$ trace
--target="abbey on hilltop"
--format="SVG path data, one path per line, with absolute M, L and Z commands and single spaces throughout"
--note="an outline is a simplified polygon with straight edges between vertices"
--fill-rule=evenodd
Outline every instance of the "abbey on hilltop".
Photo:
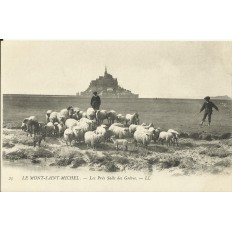
M 92 80 L 90 83 L 89 87 L 83 92 L 77 93 L 77 96 L 84 97 L 90 97 L 94 91 L 98 91 L 98 95 L 108 98 L 138 98 L 139 96 L 138 94 L 134 94 L 129 90 L 127 90 L 118 85 L 118 83 L 117 78 L 113 78 L 113 76 L 107 72 L 107 68 L 105 66 L 105 69 L 104 76 L 98 76 L 100 77 L 95 80 Z

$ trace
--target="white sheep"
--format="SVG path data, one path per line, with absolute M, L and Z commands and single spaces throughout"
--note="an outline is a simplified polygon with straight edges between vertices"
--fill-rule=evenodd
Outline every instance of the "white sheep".
M 82 112 L 84 111 L 80 111 L 80 108 L 76 107 L 74 107 L 73 110 L 72 115 L 70 115 L 70 117 L 76 119 L 76 120 L 80 120 L 82 117 Z
M 116 139 L 115 136 L 111 136 L 111 142 L 112 140 L 115 146 L 116 146 L 116 150 L 118 150 L 118 146 L 121 145 L 124 147 L 125 151 L 127 151 L 128 147 L 128 141 L 125 139 Z
M 136 130 L 138 126 L 139 125 L 133 124 L 132 123 L 129 127 L 129 132 L 131 135 L 132 137 L 133 135 Z
M 60 112 L 58 112 L 57 115 L 57 120 L 60 124 L 60 122 L 66 123 L 64 122 L 68 119 L 65 114 L 63 114 Z
M 138 113 L 133 113 L 135 114 L 126 114 L 125 118 L 126 120 L 126 126 L 128 122 L 131 124 L 137 124 L 138 126 L 139 122 L 139 117 Z
M 152 127 L 151 126 L 148 130 L 147 128 L 149 127 L 145 126 L 141 126 L 141 125 L 137 127 L 136 130 L 137 131 L 142 132 L 148 134 L 149 134 L 151 140 L 153 140 L 154 136 L 154 131 L 156 130 Z
M 179 134 L 178 132 L 172 129 L 169 129 L 168 132 L 171 132 L 173 134 L 173 138 L 172 141 L 174 145 L 175 143 L 177 147 L 178 146 L 178 142 Z
M 106 125 L 100 125 L 102 126 L 98 126 L 96 130 L 96 134 L 100 134 L 104 136 L 102 137 L 104 137 L 105 141 L 109 141 L 112 134 L 111 130 L 110 132 Z
M 96 144 L 97 145 L 103 141 L 103 136 L 101 134 L 97 134 L 92 131 L 87 131 L 89 132 L 86 132 L 84 136 L 85 142 L 86 146 L 87 144 L 87 149 L 88 149 L 90 145 L 94 150 L 96 148 Z
M 150 133 L 145 131 L 139 130 L 138 131 L 136 130 L 134 134 L 134 141 L 137 146 L 137 143 L 140 143 L 143 144 L 146 148 L 147 146 L 150 142 L 151 141 L 151 137 Z
M 143 129 L 141 130 L 145 129 L 154 128 L 153 124 L 151 123 L 148 125 L 145 124 L 145 123 L 141 123 L 143 124 L 137 126 L 136 129 L 137 130 Z M 133 123 L 132 125 L 134 125 Z
M 95 130 L 97 125 L 96 120 L 91 120 L 87 118 L 82 118 L 79 120 L 82 124 L 82 122 L 87 123 L 90 127 L 89 131 L 90 130 Z
M 125 126 L 121 123 L 114 123 L 110 126 L 114 126 L 123 127 Z
M 49 136 L 53 135 L 55 131 L 55 127 L 53 123 L 52 122 L 48 122 L 45 126 L 46 131 L 46 135 L 50 135 Z
M 94 109 L 92 108 L 88 108 L 87 111 L 87 118 L 91 120 L 95 119 L 96 117 L 96 113 Z
M 129 136 L 129 129 L 127 128 L 120 127 L 113 125 L 111 125 L 109 129 L 109 131 L 111 131 L 113 136 L 114 135 L 116 136 L 114 137 L 121 139 L 130 137 Z
M 65 126 L 69 129 L 71 129 L 78 124 L 78 121 L 74 119 L 67 119 L 65 122 Z
M 78 141 L 84 141 L 84 133 L 82 129 L 83 128 L 81 128 L 78 126 L 74 126 L 72 129 L 74 136 L 75 140 Z
M 107 129 L 106 130 L 107 126 L 105 125 L 100 125 L 102 126 L 98 126 L 96 129 L 96 134 L 100 134 L 104 135 L 105 134 Z
M 125 124 L 126 121 L 126 117 L 121 114 L 118 114 L 116 118 L 117 122 L 120 123 Z
M 58 112 L 55 112 L 55 111 L 51 113 L 49 118 L 50 122 L 54 123 L 57 122 L 58 122 L 57 117 Z
M 48 110 L 46 113 L 46 121 L 49 122 L 51 120 L 49 119 L 52 112 L 52 110 Z
M 115 123 L 114 122 L 117 118 L 117 114 L 114 110 L 110 110 L 107 114 L 108 123 L 111 124 Z
M 170 146 L 170 143 L 172 139 L 174 136 L 171 132 L 167 132 L 164 131 L 160 132 L 158 141 L 162 143 L 162 145 L 165 139 L 167 146 Z
M 166 140 L 167 146 L 170 146 L 172 141 L 173 141 L 174 135 L 173 133 L 169 132 L 167 132 L 166 136 Z
M 59 112 L 60 114 L 60 115 L 64 116 L 65 119 L 68 119 L 69 117 L 69 110 L 71 110 L 72 112 L 73 108 L 72 107 L 68 110 L 69 109 L 63 109 Z
M 163 144 L 164 140 L 166 140 L 166 136 L 167 132 L 166 131 L 162 131 L 159 133 L 158 142 L 162 144 Z
M 36 116 L 31 116 L 27 119 L 30 121 L 34 121 L 38 122 L 38 120 Z
M 22 130 L 27 132 L 27 137 L 29 133 L 31 137 L 33 133 L 37 133 L 35 132 L 36 130 L 38 134 L 39 130 L 39 124 L 37 118 L 38 117 L 32 116 L 29 117 L 24 119 L 21 126 Z
M 62 121 L 61 123 L 56 122 L 54 123 L 55 129 L 55 134 L 59 136 L 60 138 L 64 132 L 65 128 L 65 126 Z
M 70 145 L 71 147 L 71 143 L 74 138 L 74 134 L 72 130 L 70 129 L 66 129 L 64 132 L 64 139 L 66 142 L 66 144 L 67 146 L 69 141 Z
M 92 124 L 91 124 L 84 122 L 78 122 L 76 126 L 77 127 L 81 130 L 82 130 L 83 134 L 84 133 L 88 131 L 92 131 Z
M 87 118 L 87 112 L 81 111 L 80 112 L 81 118 Z
M 107 111 L 105 110 L 97 110 L 96 112 L 96 116 L 97 124 L 99 124 L 103 123 L 104 120 L 107 119 Z

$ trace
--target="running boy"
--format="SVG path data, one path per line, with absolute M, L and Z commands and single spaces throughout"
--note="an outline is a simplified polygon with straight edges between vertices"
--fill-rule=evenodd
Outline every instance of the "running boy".
M 207 116 L 208 116 L 208 126 L 210 126 L 211 120 L 211 116 L 213 111 L 212 108 L 214 108 L 218 111 L 219 111 L 218 107 L 212 102 L 210 101 L 210 97 L 208 96 L 204 98 L 205 101 L 202 106 L 200 110 L 201 113 L 204 109 L 205 111 L 201 124 L 202 126 L 204 122 Z

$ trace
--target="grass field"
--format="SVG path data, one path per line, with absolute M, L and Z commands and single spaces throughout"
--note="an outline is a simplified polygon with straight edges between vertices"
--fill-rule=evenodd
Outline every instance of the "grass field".
M 199 126 L 202 115 L 197 114 L 202 104 L 202 100 L 152 99 L 102 99 L 102 109 L 110 110 L 113 109 L 118 113 L 124 114 L 129 113 L 138 112 L 140 116 L 141 122 L 151 123 L 152 121 L 156 127 L 160 127 L 164 130 L 172 128 L 182 133 L 179 143 L 179 147 L 168 146 L 153 143 L 149 145 L 147 150 L 141 146 L 137 147 L 131 142 L 127 152 L 120 150 L 116 152 L 112 143 L 106 143 L 100 144 L 97 151 L 87 150 L 84 143 L 73 144 L 73 147 L 67 147 L 62 138 L 47 138 L 40 148 L 32 146 L 32 138 L 26 136 L 26 134 L 17 128 L 21 125 L 21 121 L 26 117 L 33 115 L 37 116 L 40 121 L 45 121 L 45 114 L 48 109 L 56 110 L 57 111 L 70 105 L 77 106 L 85 111 L 89 106 L 89 99 L 83 99 L 72 97 L 16 96 L 8 96 L 3 98 L 3 138 L 2 142 L 3 150 L 2 154 L 5 165 L 15 166 L 20 165 L 27 167 L 36 165 L 50 167 L 67 167 L 78 169 L 85 166 L 88 170 L 96 171 L 113 172 L 130 170 L 147 172 L 151 173 L 167 170 L 173 175 L 184 175 L 208 173 L 213 174 L 223 173 L 227 174 L 232 172 L 232 143 L 231 134 L 232 128 L 231 105 L 231 101 L 227 101 L 215 100 L 214 103 L 219 107 L 220 112 L 214 112 L 213 117 L 212 126 Z
M 212 124 L 209 129 L 207 126 L 201 127 L 199 125 L 204 113 L 198 114 L 204 100 L 170 99 L 102 99 L 101 109 L 114 110 L 118 113 L 124 114 L 129 113 L 138 112 L 142 123 L 143 122 L 149 123 L 153 122 L 156 127 L 160 127 L 165 130 L 171 128 L 181 132 L 198 132 L 205 131 L 211 133 L 226 133 L 232 131 L 232 101 L 214 100 L 214 103 L 219 107 L 220 112 L 214 111 L 212 117 Z M 38 117 L 39 121 L 45 121 L 45 112 L 50 109 L 56 111 L 66 108 L 70 105 L 81 108 L 82 110 L 86 110 L 89 106 L 90 99 L 78 98 L 74 96 L 72 97 L 58 97 L 26 95 L 8 95 L 3 97 L 3 123 L 20 124 L 23 119 L 31 115 L 34 115 Z

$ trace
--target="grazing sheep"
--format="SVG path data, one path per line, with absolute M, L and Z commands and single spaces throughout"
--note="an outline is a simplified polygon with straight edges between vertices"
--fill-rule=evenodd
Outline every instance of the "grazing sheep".
M 53 123 L 58 122 L 57 117 L 58 112 L 52 112 L 50 115 L 49 119 L 51 123 L 52 122 Z
M 92 131 L 92 125 L 85 122 L 78 122 L 76 126 L 77 127 L 84 133 L 88 131 Z
M 80 120 L 82 117 L 82 111 L 80 111 L 80 109 L 75 107 L 74 109 L 73 107 L 74 112 L 73 110 L 72 118 L 77 119 L 75 120 Z
M 38 120 L 36 116 L 30 116 L 28 119 L 31 121 L 37 121 L 38 123 Z
M 98 126 L 96 129 L 96 134 L 100 134 L 104 135 L 107 129 L 106 130 L 107 126 L 105 125 L 100 125 L 102 126 Z
M 114 123 L 110 126 L 114 126 L 123 127 L 125 126 L 121 123 Z
M 87 112 L 80 111 L 81 118 L 87 118 Z
M 87 118 L 81 118 L 79 122 L 82 123 L 86 123 L 90 126 L 89 130 L 95 130 L 97 126 L 97 124 L 95 120 L 91 120 Z
M 135 114 L 126 114 L 125 118 L 126 120 L 126 126 L 129 121 L 130 124 L 134 124 L 138 125 L 139 123 L 139 117 L 138 113 L 133 113 Z
M 136 130 L 134 134 L 134 141 L 137 146 L 137 143 L 139 143 L 143 144 L 146 148 L 147 146 L 150 142 L 151 140 L 151 136 L 149 132 L 144 131 L 140 130 L 142 131 L 138 130 L 138 131 Z
M 142 130 L 147 129 L 145 130 L 150 129 L 146 126 L 138 125 L 136 128 L 136 130 Z
M 75 126 L 71 129 L 73 130 L 74 137 L 77 143 L 79 141 L 84 141 L 84 133 L 82 129 L 82 128 L 79 127 L 79 126 Z
M 111 141 L 113 141 L 113 142 L 116 146 L 116 150 L 118 150 L 118 146 L 121 145 L 124 147 L 125 151 L 127 151 L 128 147 L 128 141 L 125 139 L 116 139 L 115 136 L 111 136 Z
M 91 120 L 95 119 L 96 117 L 96 113 L 94 109 L 92 108 L 88 108 L 87 111 L 87 118 Z
M 66 125 L 67 129 L 71 129 L 78 124 L 78 121 L 74 119 L 67 119 L 65 122 L 65 127 Z
M 133 135 L 136 130 L 138 126 L 139 125 L 131 124 L 129 127 L 129 132 L 132 137 Z
M 104 120 L 107 119 L 107 111 L 105 110 L 97 110 L 96 113 L 96 117 L 97 123 L 98 125 L 103 123 Z
M 116 136 L 114 137 L 121 139 L 130 137 L 129 136 L 129 129 L 127 128 L 120 127 L 113 125 L 111 125 L 109 129 L 109 131 L 111 131 L 113 136 L 114 135 Z
M 66 144 L 67 146 L 69 141 L 70 145 L 71 146 L 72 141 L 74 138 L 74 134 L 72 130 L 70 129 L 66 129 L 64 132 L 64 139 L 66 142 Z
M 64 132 L 65 128 L 64 124 L 62 123 L 64 122 L 58 123 L 56 122 L 54 123 L 55 129 L 54 133 L 55 132 L 54 134 L 60 137 L 61 137 Z
M 159 143 L 163 144 L 164 140 L 166 140 L 166 136 L 167 132 L 163 131 L 162 130 L 159 134 L 158 141 Z
M 167 146 L 170 146 L 170 143 L 172 139 L 174 136 L 171 132 L 167 132 L 164 131 L 160 132 L 158 141 L 162 143 L 162 145 L 165 139 Z
M 31 137 L 33 133 L 34 134 L 35 134 L 39 132 L 40 128 L 40 126 L 38 122 L 36 117 L 35 116 L 31 116 L 29 117 L 24 119 L 22 123 L 21 127 L 23 131 L 27 132 L 27 137 L 29 133 Z
M 167 132 L 166 136 L 166 140 L 167 146 L 170 146 L 173 139 L 174 138 L 174 134 L 170 132 Z
M 169 129 L 168 132 L 171 132 L 173 134 L 173 138 L 172 141 L 174 145 L 175 143 L 177 147 L 178 146 L 178 142 L 179 134 L 178 132 L 172 129 Z
M 121 114 L 118 114 L 116 118 L 116 120 L 118 123 L 122 123 L 124 125 L 126 121 L 126 117 Z
M 45 127 L 46 129 L 46 135 L 52 136 L 53 135 L 55 131 L 55 127 L 53 123 L 52 122 L 48 122 Z
M 46 113 L 46 122 L 49 122 L 50 120 L 50 116 L 52 112 L 52 110 L 48 110 Z
M 60 112 L 58 112 L 57 115 L 57 120 L 60 124 L 61 122 L 65 123 L 65 122 L 68 118 L 66 114 L 64 112 L 64 114 Z
M 161 131 L 161 129 L 159 127 L 155 129 L 153 138 L 155 143 L 156 143 L 159 138 L 159 135 Z
M 98 126 L 96 130 L 96 134 L 100 134 L 103 135 L 103 136 L 105 140 L 105 141 L 109 141 L 112 134 L 111 131 L 109 131 L 106 125 L 100 125 L 102 126 Z
M 147 125 L 144 123 L 140 125 L 137 125 L 136 130 L 141 130 L 145 129 L 149 130 L 150 128 L 154 128 L 152 123 L 151 123 L 148 125 Z M 132 125 L 134 125 L 133 123 Z
M 115 111 L 113 110 L 112 110 L 108 112 L 107 115 L 108 122 L 109 124 L 113 124 L 116 119 L 117 119 L 117 115 Z
M 28 130 L 28 124 L 29 118 L 25 118 L 22 122 L 21 128 L 22 130 L 27 132 Z
M 104 133 L 104 137 L 105 141 L 110 141 L 110 137 L 114 134 L 112 134 L 112 131 L 111 131 L 108 129 L 107 128 L 105 135 Z
M 94 149 L 93 150 L 96 148 L 96 144 L 97 145 L 103 141 L 103 136 L 101 134 L 97 134 L 92 131 L 87 131 L 89 132 L 86 132 L 84 136 L 85 142 L 87 146 L 87 150 L 88 149 L 90 145 L 92 145 L 90 146 Z
M 54 131 L 54 135 L 58 135 L 59 133 L 58 124 L 60 123 L 56 122 L 54 124 L 54 129 L 55 127 Z
M 153 140 L 154 134 L 155 129 L 151 127 L 148 129 L 147 130 L 147 126 L 141 126 L 141 125 L 137 127 L 136 131 L 142 132 L 148 134 L 149 134 L 150 138 L 150 140 Z
M 65 119 L 68 119 L 69 117 L 69 112 L 73 113 L 71 112 L 73 112 L 73 108 L 72 107 L 68 107 L 68 109 L 63 109 L 59 112 L 61 116 L 62 115 Z

